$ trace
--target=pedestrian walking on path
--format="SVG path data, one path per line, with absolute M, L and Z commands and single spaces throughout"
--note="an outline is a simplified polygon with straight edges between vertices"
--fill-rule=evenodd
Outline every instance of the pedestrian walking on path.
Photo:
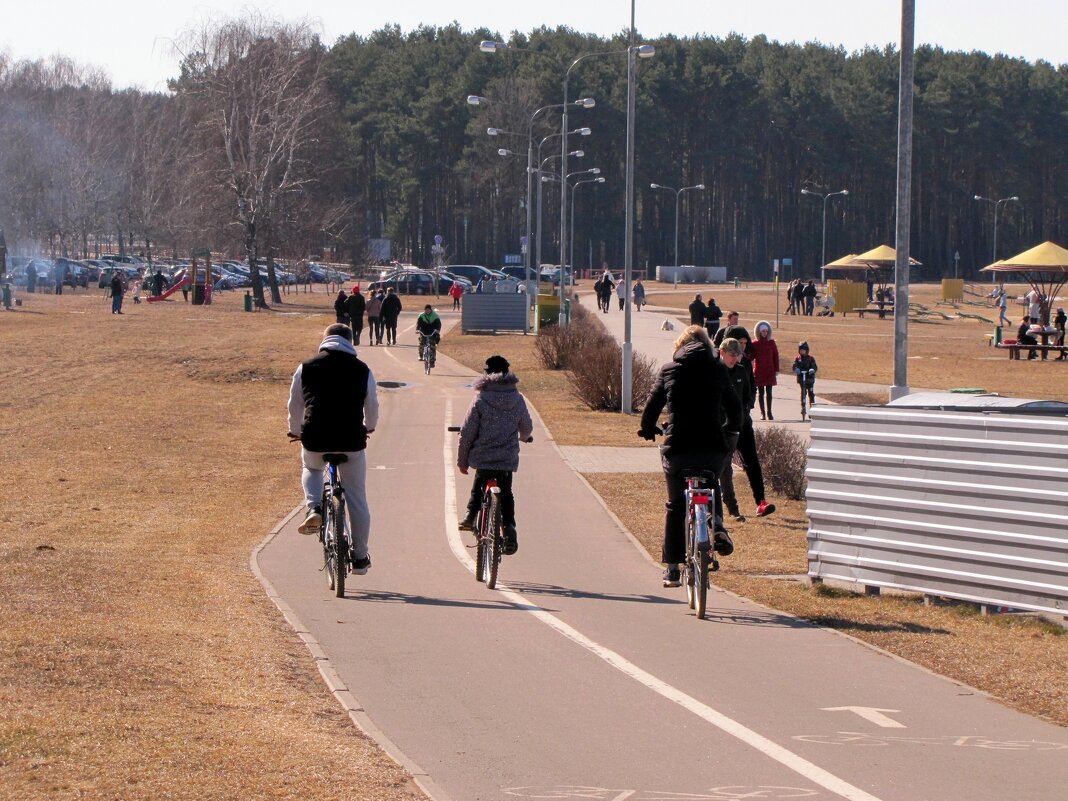
M 772 335 L 772 329 L 770 323 L 766 321 L 759 321 L 755 328 L 756 338 L 752 341 L 754 374 L 762 420 L 774 420 L 772 409 L 773 388 L 777 383 L 777 376 L 779 365 L 779 355 L 776 343 Z
M 697 293 L 694 300 L 688 307 L 690 318 L 690 325 L 696 325 L 703 326 L 705 317 L 706 307 L 702 299 L 701 294 Z
M 346 300 L 346 311 L 353 336 L 354 345 L 360 345 L 360 341 L 364 324 L 364 316 L 366 308 L 366 299 L 361 292 L 360 285 L 353 285 L 352 292 Z
M 389 287 L 386 295 L 382 302 L 381 311 L 381 316 L 382 324 L 385 330 L 387 345 L 396 345 L 397 327 L 398 319 L 402 309 L 402 304 L 400 299 L 393 287 Z
M 637 278 L 633 287 L 632 294 L 633 302 L 637 311 L 640 312 L 642 307 L 645 303 L 645 288 L 641 278 Z
M 728 452 L 720 474 L 720 485 L 724 505 L 731 516 L 738 522 L 744 522 L 745 518 L 740 511 L 733 485 L 733 453 L 737 450 L 746 473 L 757 508 L 756 513 L 758 517 L 766 516 L 774 512 L 776 507 L 766 500 L 764 482 L 756 444 L 755 432 L 751 414 L 754 403 L 755 386 L 752 367 L 744 355 L 744 346 L 740 341 L 732 338 L 724 338 L 720 350 L 720 359 L 726 368 L 732 388 L 739 399 L 742 409 L 742 423 L 736 434 L 728 437 Z

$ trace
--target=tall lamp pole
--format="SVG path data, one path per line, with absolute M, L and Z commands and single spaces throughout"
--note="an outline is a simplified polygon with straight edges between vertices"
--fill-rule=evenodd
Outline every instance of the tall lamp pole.
M 976 194 L 974 200 L 991 203 L 994 207 L 993 247 L 992 250 L 992 263 L 997 262 L 997 241 L 998 219 L 998 213 L 1000 205 L 1012 201 L 1019 202 L 1019 196 L 1006 197 L 996 200 Z
M 677 289 L 679 265 L 678 239 L 679 225 L 679 203 L 681 194 L 686 191 L 691 190 L 703 190 L 706 188 L 704 184 L 700 184 L 677 189 L 667 186 L 653 183 L 649 186 L 655 190 L 660 189 L 673 192 L 675 196 L 675 219 L 674 242 L 674 284 Z
M 574 223 L 575 191 L 579 185 L 590 183 L 605 183 L 605 178 L 600 176 L 599 177 L 582 180 L 574 182 L 571 188 L 571 195 L 569 211 L 570 213 L 570 227 L 568 240 L 569 246 L 569 255 L 568 260 L 571 268 L 572 284 L 575 269 L 573 252 L 574 250 Z M 562 271 L 561 276 L 561 284 L 563 284 L 565 279 L 566 274 Z
M 889 392 L 891 401 L 909 394 L 908 377 L 908 314 L 909 310 L 912 171 L 914 44 L 915 0 L 902 0 L 899 87 L 896 205 L 894 335 L 893 382 Z
M 849 195 L 849 191 L 844 189 L 837 192 L 823 194 L 806 189 L 802 189 L 801 194 L 822 198 L 822 226 L 821 249 L 821 285 L 826 283 L 825 275 L 826 255 L 826 225 L 827 203 L 828 199 L 833 196 L 840 195 L 844 197 Z

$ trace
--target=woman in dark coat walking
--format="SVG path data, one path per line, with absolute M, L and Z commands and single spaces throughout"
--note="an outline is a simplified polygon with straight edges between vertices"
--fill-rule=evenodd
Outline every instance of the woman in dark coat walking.
M 347 324 L 348 320 L 346 304 L 347 296 L 343 289 L 340 289 L 334 303 L 334 307 L 337 324 Z

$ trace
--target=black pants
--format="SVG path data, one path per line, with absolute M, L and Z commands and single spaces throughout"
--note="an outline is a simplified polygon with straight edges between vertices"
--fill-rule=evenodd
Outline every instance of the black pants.
M 501 509 L 502 523 L 505 526 L 515 527 L 515 502 L 512 487 L 513 473 L 508 471 L 484 470 L 476 469 L 470 497 L 467 506 L 468 517 L 474 518 L 480 510 L 487 480 L 491 478 L 495 479 L 500 490 L 499 497 Z
M 368 317 L 369 340 L 372 345 L 376 344 L 381 344 L 382 338 L 382 327 L 381 318 L 377 317 Z
M 383 318 L 383 326 L 385 331 L 387 342 L 392 344 L 396 344 L 397 326 L 397 318 Z
M 720 327 L 719 319 L 714 321 L 706 321 L 704 324 L 705 328 L 710 339 L 714 339 Z
M 772 395 L 773 385 L 766 386 L 758 386 L 758 400 L 762 418 L 766 416 L 769 420 L 773 417 L 772 410 Z
M 696 469 L 709 471 L 717 475 L 726 455 L 722 453 L 702 453 L 681 455 L 662 459 L 667 491 L 667 501 L 665 505 L 665 519 L 661 561 L 666 564 L 677 564 L 683 562 L 685 557 L 686 500 L 685 495 L 686 485 L 685 478 L 687 473 Z M 715 496 L 715 520 L 722 521 L 722 503 L 718 486 L 718 482 L 714 482 Z
M 363 327 L 363 320 L 362 316 L 358 319 L 352 320 L 351 326 L 353 334 L 354 344 L 359 346 Z
M 452 305 L 453 310 L 459 310 L 460 308 L 460 298 L 458 297 L 453 297 L 453 307 Z
M 737 449 L 742 461 L 753 494 L 754 500 L 757 505 L 762 501 L 766 500 L 763 476 L 757 453 L 754 428 L 751 420 L 746 420 L 739 434 Z
M 1037 345 L 1038 343 L 1036 338 L 1027 334 L 1024 334 L 1018 338 L 1018 345 Z M 1033 359 L 1037 358 L 1037 350 L 1031 349 L 1028 356 L 1029 359 Z

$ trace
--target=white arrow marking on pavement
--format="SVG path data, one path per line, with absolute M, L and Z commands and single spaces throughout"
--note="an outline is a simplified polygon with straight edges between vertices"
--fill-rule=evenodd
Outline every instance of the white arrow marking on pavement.
M 821 711 L 846 711 L 853 712 L 868 721 L 884 728 L 907 728 L 905 725 L 881 713 L 891 712 L 896 713 L 901 710 L 889 709 L 884 709 L 855 706 L 842 706 L 844 707 L 822 708 Z
M 670 701 L 691 712 L 725 733 L 737 739 L 812 782 L 849 801 L 882 801 L 875 796 L 851 784 L 712 708 L 644 670 L 619 654 L 596 642 L 503 584 L 497 583 L 497 593 L 528 613 L 621 672 Z M 455 496 L 456 491 L 453 467 L 452 439 L 445 435 L 443 445 L 445 488 L 445 517 L 444 526 L 447 540 L 457 560 L 469 571 L 474 573 L 475 561 L 467 552 L 456 525 L 457 515 Z M 450 425 L 452 410 L 452 396 L 445 395 L 445 424 Z

